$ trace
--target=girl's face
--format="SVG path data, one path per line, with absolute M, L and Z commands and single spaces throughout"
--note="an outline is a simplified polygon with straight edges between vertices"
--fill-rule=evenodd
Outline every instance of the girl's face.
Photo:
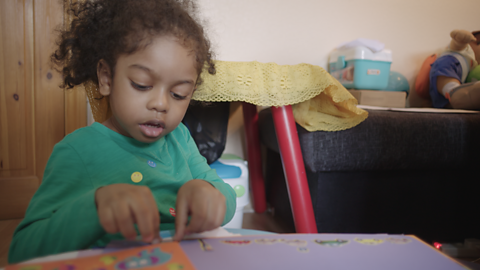
M 109 101 L 112 112 L 112 117 L 103 123 L 107 127 L 125 136 L 132 137 L 141 142 L 154 142 L 174 130 L 182 120 L 187 109 L 194 90 L 198 74 L 195 68 L 195 60 L 194 53 L 180 45 L 175 38 L 168 36 L 156 37 L 145 49 L 129 54 L 118 57 L 113 80 L 108 65 L 102 59 L 98 65 L 97 72 L 99 80 L 99 90 L 102 95 L 109 96 Z

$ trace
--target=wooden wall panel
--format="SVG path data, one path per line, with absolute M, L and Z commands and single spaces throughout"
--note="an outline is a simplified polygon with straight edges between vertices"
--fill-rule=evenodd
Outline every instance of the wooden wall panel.
M 30 177 L 25 177 L 5 178 L 0 180 L 2 189 L 0 192 L 0 203 L 1 207 L 0 212 L 0 220 L 4 220 L 13 219 L 23 218 L 26 210 L 31 199 L 33 195 L 36 191 L 38 187 L 38 179 L 35 175 Z
M 24 172 L 27 168 L 27 157 L 32 155 L 31 150 L 27 150 L 27 136 L 31 135 L 32 121 L 26 117 L 31 113 L 31 101 L 28 86 L 25 79 L 29 63 L 25 63 L 25 46 L 24 42 L 25 30 L 25 15 L 23 3 L 16 1 L 6 5 L 6 1 L 0 2 L 0 34 L 2 38 L 0 42 L 0 108 L 1 112 L 0 117 L 0 146 L 2 150 L 0 153 L 0 169 L 3 176 L 9 176 L 20 171 Z M 12 14 L 17 14 L 21 16 L 12 16 Z
M 35 146 L 36 152 L 36 174 L 39 179 L 42 178 L 44 169 L 50 155 L 55 144 L 59 142 L 65 136 L 65 121 L 64 90 L 58 86 L 61 84 L 61 77 L 59 73 L 52 69 L 50 62 L 50 55 L 53 53 L 57 36 L 55 29 L 58 27 L 63 27 L 64 13 L 63 7 L 58 0 L 36 0 L 34 7 L 34 29 L 35 35 L 34 46 L 35 72 L 34 76 L 35 94 L 35 134 L 37 142 Z
M 38 186 L 39 181 L 35 173 L 35 142 L 33 113 L 34 107 L 33 98 L 34 94 L 33 75 L 33 2 L 30 0 L 0 1 L 0 8 L 0 130 L 0 219 L 15 218 L 22 217 L 30 199 Z
M 64 137 L 65 130 L 64 91 L 59 87 L 60 81 L 60 75 L 50 69 L 50 55 L 53 51 L 56 35 L 52 30 L 58 25 L 63 25 L 63 6 L 59 0 L 9 0 L 0 2 L 0 220 L 7 219 L 22 218 L 30 200 L 41 181 L 45 165 L 50 155 L 54 145 Z

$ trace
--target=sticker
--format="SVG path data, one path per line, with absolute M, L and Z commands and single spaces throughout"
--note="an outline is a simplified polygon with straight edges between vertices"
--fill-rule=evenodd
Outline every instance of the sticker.
M 316 239 L 312 242 L 319 244 L 323 246 L 332 247 L 339 247 L 344 245 L 348 243 L 350 241 L 346 240 L 339 239 L 331 240 L 322 240 Z
M 269 245 L 281 242 L 283 240 L 279 239 L 272 239 L 266 238 L 263 238 L 259 239 L 255 239 L 255 243 L 260 244 Z
M 174 217 L 176 216 L 176 212 L 174 208 L 170 208 L 169 210 L 170 214 Z
M 309 251 L 310 250 L 306 247 L 298 247 L 297 250 L 302 253 L 308 253 Z
M 71 264 L 66 264 L 62 263 L 61 265 L 54 269 L 59 270 L 76 270 L 76 266 Z M 32 270 L 32 268 L 21 268 L 21 270 Z M 38 268 L 35 269 L 42 269 L 42 267 Z
M 131 175 L 131 179 L 134 183 L 138 183 L 138 182 L 142 181 L 143 177 L 143 175 L 139 172 L 135 172 Z
M 384 243 L 382 239 L 367 239 L 355 238 L 354 240 L 359 243 L 367 245 L 376 245 Z
M 385 240 L 391 243 L 396 244 L 406 244 L 412 241 L 410 240 L 412 239 L 404 238 L 386 238 Z
M 167 264 L 167 268 L 170 270 L 178 270 L 185 269 L 185 267 L 181 264 L 177 263 L 173 263 L 168 265 Z
M 380 70 L 376 69 L 368 69 L 367 71 L 367 75 L 380 75 Z
M 225 243 L 226 244 L 242 246 L 250 244 L 252 242 L 249 240 L 222 240 L 221 243 Z
M 150 252 L 143 250 L 136 256 L 129 257 L 115 265 L 115 269 L 118 270 L 137 269 L 141 269 L 145 267 L 157 266 L 165 263 L 171 259 L 172 255 L 173 254 L 162 252 L 159 248 L 155 248 Z
M 150 160 L 148 160 L 147 163 L 150 167 L 155 168 L 156 167 L 156 163 L 154 161 Z
M 283 239 L 282 242 L 291 246 L 298 247 L 303 247 L 307 245 L 307 241 L 306 240 L 290 239 Z
M 101 261 L 106 265 L 108 266 L 109 265 L 115 262 L 116 261 L 116 257 L 112 256 L 103 256 L 105 257 L 101 257 L 100 260 Z
M 202 239 L 198 239 L 198 240 L 200 244 L 200 248 L 204 251 L 212 251 L 213 249 L 211 245 L 207 243 Z

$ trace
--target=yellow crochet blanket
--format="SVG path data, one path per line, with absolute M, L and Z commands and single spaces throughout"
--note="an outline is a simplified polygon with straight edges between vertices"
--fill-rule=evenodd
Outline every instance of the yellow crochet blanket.
M 307 64 L 289 65 L 280 65 L 273 63 L 215 61 L 217 73 L 211 76 L 207 71 L 202 73 L 203 82 L 195 92 L 193 96 L 193 100 L 212 102 L 224 101 L 228 102 L 235 101 L 242 101 L 261 106 L 275 106 L 292 105 L 293 112 L 296 122 L 309 131 L 336 131 L 348 129 L 357 125 L 367 118 L 368 113 L 356 107 L 357 101 L 342 85 L 321 67 Z M 111 114 L 107 97 L 103 97 L 98 93 L 96 84 L 92 82 L 86 82 L 85 87 L 94 117 L 96 122 L 102 122 L 109 118 Z
M 193 99 L 200 101 L 208 101 L 212 102 L 219 101 L 241 101 L 263 106 L 275 106 L 292 105 L 293 112 L 296 122 L 309 131 L 321 130 L 326 131 L 336 131 L 348 129 L 357 125 L 367 118 L 368 113 L 356 107 L 357 101 L 342 85 L 321 67 L 307 64 L 289 65 L 280 65 L 273 63 L 215 61 L 217 73 L 212 76 L 206 72 L 201 73 L 204 81 L 194 94 Z

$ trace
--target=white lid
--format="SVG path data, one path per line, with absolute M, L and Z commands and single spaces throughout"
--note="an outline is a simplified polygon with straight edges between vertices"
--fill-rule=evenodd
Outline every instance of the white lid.
M 339 56 L 344 56 L 346 60 L 357 60 L 361 59 L 368 60 L 379 61 L 392 62 L 392 56 L 391 50 L 385 49 L 381 51 L 375 53 L 367 47 L 361 46 L 358 46 L 340 50 L 336 48 L 330 55 L 329 63 L 333 63 L 337 62 Z

